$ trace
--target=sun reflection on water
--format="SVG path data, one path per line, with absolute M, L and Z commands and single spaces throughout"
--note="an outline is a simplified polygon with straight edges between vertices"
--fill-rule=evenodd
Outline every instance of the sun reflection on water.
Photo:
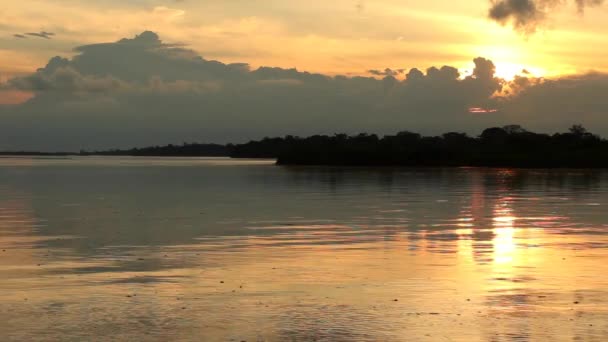
M 493 224 L 494 240 L 493 238 L 494 254 L 494 262 L 497 264 L 508 264 L 512 263 L 516 252 L 516 245 L 514 239 L 516 229 L 515 226 L 516 216 L 514 216 L 513 211 L 508 205 L 508 201 L 504 199 L 500 199 L 494 210 Z
M 376 186 L 364 171 L 342 175 L 348 180 L 367 180 L 343 185 L 338 179 L 328 191 L 325 183 L 305 182 L 301 186 L 284 180 L 286 169 L 275 169 L 260 196 L 258 168 L 234 174 L 241 179 L 250 177 L 229 197 L 228 211 L 213 210 L 209 203 L 222 202 L 198 182 L 219 177 L 198 177 L 203 170 L 196 168 L 191 187 L 144 187 L 140 208 L 128 207 L 132 187 L 114 187 L 118 208 L 104 209 L 99 199 L 83 196 L 80 191 L 65 193 L 38 184 L 38 192 L 14 203 L 0 201 L 0 270 L 4 277 L 0 285 L 4 309 L 0 309 L 1 335 L 8 331 L 25 341 L 36 335 L 62 338 L 67 330 L 89 336 L 108 336 L 120 340 L 143 340 L 142 331 L 153 331 L 160 339 L 199 340 L 455 340 L 477 341 L 528 340 L 554 340 L 561 335 L 577 341 L 606 330 L 606 261 L 608 244 L 602 207 L 586 206 L 583 211 L 571 201 L 555 200 L 567 196 L 529 184 L 520 192 L 521 171 L 453 170 L 440 176 L 427 171 L 396 177 L 393 183 Z M 595 192 L 570 192 L 567 197 L 581 196 L 581 203 L 605 203 Z M 125 176 L 122 170 L 114 170 L 112 182 Z M 77 234 L 83 238 L 61 241 L 56 238 Z M 129 176 L 129 184 L 141 185 L 139 177 Z M 0 196 L 20 197 L 0 189 Z M 250 185 L 254 196 L 240 189 Z M 158 177 L 166 177 L 165 166 Z M 60 203 L 81 203 L 69 207 Z M 155 213 L 146 221 L 145 213 Z M 542 176 L 543 185 L 551 179 Z

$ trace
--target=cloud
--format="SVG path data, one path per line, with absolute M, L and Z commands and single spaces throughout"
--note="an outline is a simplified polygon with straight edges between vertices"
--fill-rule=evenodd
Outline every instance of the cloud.
M 394 77 L 403 74 L 405 71 L 405 69 L 398 69 L 394 70 L 389 68 L 387 68 L 383 70 L 372 69 L 367 71 L 367 73 L 368 73 L 375 76 L 392 76 Z
M 366 6 L 364 1 L 357 1 L 355 4 L 356 11 L 360 13 L 365 11 Z
M 158 16 L 160 17 L 167 22 L 173 22 L 178 20 L 182 18 L 186 13 L 184 10 L 176 9 L 169 8 L 164 6 L 158 6 L 153 8 L 153 14 Z
M 596 6 L 600 5 L 605 1 L 603 0 L 575 0 L 575 2 L 578 8 L 579 12 L 583 12 L 586 6 L 587 7 L 592 6 Z
M 384 78 L 331 76 L 275 67 L 252 68 L 244 63 L 229 64 L 206 59 L 183 45 L 164 43 L 155 32 L 147 32 L 111 43 L 92 44 L 78 47 L 73 58 L 55 57 L 34 73 L 11 79 L 0 86 L 5 93 L 31 94 L 24 103 L 0 106 L 0 149 L 69 150 L 139 146 L 187 141 L 236 142 L 268 136 L 291 134 L 299 135 L 366 132 L 391 133 L 400 130 L 412 130 L 427 134 L 437 134 L 449 131 L 463 131 L 475 134 L 489 126 L 517 123 L 539 130 L 563 127 L 579 122 L 608 130 L 601 113 L 608 112 L 608 106 L 603 100 L 608 88 L 608 77 L 597 73 L 549 81 L 536 79 L 524 74 L 510 83 L 495 76 L 495 63 L 482 57 L 474 59 L 475 67 L 471 75 L 462 75 L 452 66 L 431 67 L 423 71 L 415 68 L 407 71 L 399 69 L 375 70 Z M 470 114 L 470 108 L 487 109 L 487 115 Z M 403 79 L 396 79 L 395 74 L 404 74 Z
M 22 39 L 26 39 L 29 37 L 34 37 L 41 38 L 49 40 L 54 36 L 55 36 L 55 33 L 43 31 L 39 32 L 30 32 L 22 34 L 14 34 L 13 36 L 16 38 Z
M 25 35 L 35 37 L 46 39 L 52 39 L 53 36 L 55 36 L 55 33 L 43 31 L 39 32 L 33 32 L 25 33 Z
M 113 43 L 94 44 L 77 47 L 75 51 L 79 53 L 69 64 L 76 70 L 84 74 L 101 75 L 114 75 L 124 80 L 131 81 L 146 81 L 152 76 L 158 76 L 166 80 L 205 80 L 221 78 L 238 79 L 249 72 L 248 64 L 227 64 L 204 59 L 195 52 L 185 48 L 180 44 L 167 44 L 162 42 L 156 32 L 146 31 L 132 38 L 126 38 Z M 54 65 L 48 64 L 46 69 L 55 67 Z
M 608 92 L 608 74 L 598 73 L 587 73 L 587 74 L 564 77 L 554 80 L 519 77 L 513 81 L 517 90 L 513 95 L 497 99 L 497 105 L 504 111 L 508 112 L 515 122 L 520 122 L 532 129 L 553 130 L 563 128 L 567 122 L 581 122 L 593 131 L 604 135 L 608 134 L 608 125 L 606 119 L 606 113 L 608 113 L 608 105 L 601 97 Z
M 535 30 L 538 23 L 544 19 L 544 14 L 534 1 L 530 0 L 498 0 L 500 1 L 495 1 L 489 11 L 489 17 L 494 20 L 504 25 L 511 21 L 515 29 L 523 30 L 529 32 Z
M 517 30 L 527 33 L 532 33 L 536 31 L 537 27 L 545 21 L 552 11 L 556 10 L 560 7 L 567 3 L 567 1 L 561 0 L 491 0 L 491 7 L 488 12 L 488 17 L 503 25 L 511 24 Z M 574 2 L 579 12 L 582 13 L 586 7 L 602 5 L 603 0 L 575 0 Z
M 110 76 L 101 77 L 89 76 L 84 76 L 77 71 L 70 67 L 61 67 L 50 70 L 46 70 L 24 77 L 12 79 L 8 82 L 8 86 L 13 89 L 24 91 L 28 91 L 36 93 L 51 92 L 84 93 L 91 93 L 115 91 L 129 86 L 125 82 Z

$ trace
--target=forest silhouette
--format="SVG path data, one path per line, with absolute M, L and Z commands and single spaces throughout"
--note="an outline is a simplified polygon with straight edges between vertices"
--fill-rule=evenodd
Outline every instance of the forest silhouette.
M 284 138 L 268 138 L 232 147 L 231 152 L 232 157 L 276 157 L 278 165 L 327 165 L 350 166 L 467 166 L 540 168 L 571 167 L 575 168 L 608 167 L 608 141 L 588 132 L 582 125 L 573 125 L 568 132 L 550 135 L 531 132 L 517 125 L 485 129 L 479 137 L 471 137 L 464 133 L 451 132 L 438 136 L 425 137 L 419 134 L 405 131 L 395 134 L 382 137 L 364 133 L 356 135 L 337 134 L 332 136 L 317 135 L 306 138 L 288 136 Z
M 608 141 L 588 131 L 582 125 L 574 125 L 566 132 L 551 135 L 531 132 L 518 125 L 486 128 L 478 137 L 472 137 L 464 133 L 450 132 L 437 136 L 425 136 L 407 131 L 381 137 L 375 134 L 362 133 L 355 135 L 340 134 L 303 137 L 291 136 L 266 138 L 241 144 L 206 144 L 188 143 L 121 150 L 115 150 L 73 153 L 4 152 L 3 155 L 80 155 L 192 157 L 216 157 L 223 156 L 235 158 L 276 158 L 279 165 L 323 165 L 346 166 L 470 166 L 493 167 L 552 168 L 601 168 L 608 167 Z

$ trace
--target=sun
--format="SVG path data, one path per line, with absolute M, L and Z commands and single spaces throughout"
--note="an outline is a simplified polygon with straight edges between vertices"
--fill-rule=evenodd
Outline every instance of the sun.
M 506 62 L 499 62 L 493 61 L 495 66 L 495 77 L 502 79 L 506 81 L 510 81 L 514 80 L 516 76 L 529 77 L 535 77 L 533 78 L 542 77 L 546 72 L 541 68 L 533 66 L 529 66 L 522 64 Z M 472 74 L 474 68 L 466 68 L 460 70 L 463 77 L 465 77 Z
M 526 48 L 519 42 L 507 42 L 499 45 L 492 44 L 476 46 L 473 52 L 474 55 L 486 58 L 492 61 L 496 67 L 495 76 L 503 79 L 507 81 L 512 81 L 516 76 L 533 77 L 543 77 L 545 74 L 545 70 L 534 65 L 533 60 Z
M 495 62 L 496 69 L 495 74 L 496 77 L 504 79 L 508 81 L 514 80 L 516 76 L 528 73 L 529 71 L 523 66 L 518 64 L 505 62 Z
M 542 77 L 544 71 L 539 68 L 515 63 L 503 62 L 495 62 L 496 69 L 495 74 L 496 77 L 509 81 L 513 80 L 516 76 L 533 77 Z

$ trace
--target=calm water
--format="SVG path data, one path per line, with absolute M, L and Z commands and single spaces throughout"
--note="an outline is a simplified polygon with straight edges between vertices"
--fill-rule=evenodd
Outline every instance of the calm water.
M 216 159 L 94 158 L 46 159 L 4 158 L 0 160 L 0 341 L 62 340 L 153 341 L 183 340 L 190 341 L 501 341 L 524 340 L 606 341 L 608 331 L 608 171 L 571 171 L 455 169 L 345 169 L 276 167 L 267 161 L 236 161 Z

